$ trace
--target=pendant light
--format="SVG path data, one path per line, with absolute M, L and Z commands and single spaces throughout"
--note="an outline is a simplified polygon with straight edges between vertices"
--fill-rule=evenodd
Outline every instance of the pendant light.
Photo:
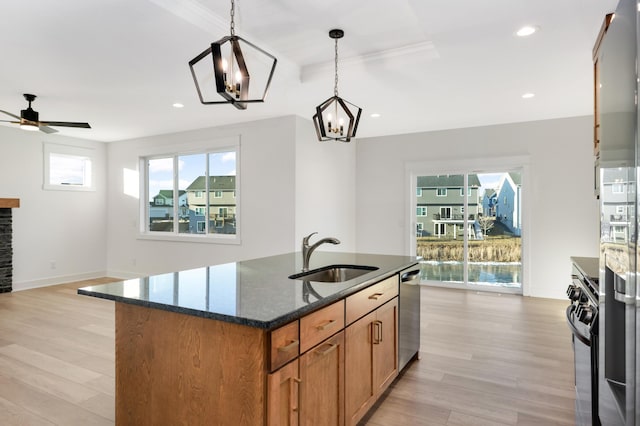
M 190 68 L 201 104 L 231 104 L 240 109 L 246 109 L 248 103 L 263 102 L 272 79 L 277 61 L 275 57 L 255 45 L 235 34 L 235 0 L 231 0 L 230 21 L 230 35 L 212 43 L 210 47 L 189 62 Z M 209 65 L 207 56 L 211 56 L 213 71 Z
M 339 97 L 338 88 L 338 40 L 344 36 L 344 31 L 340 29 L 334 29 L 329 32 L 329 36 L 335 40 L 335 65 L 334 96 L 328 99 L 316 107 L 316 113 L 313 117 L 314 124 L 319 141 L 324 141 L 333 140 L 345 142 L 350 142 L 351 138 L 355 137 L 362 109 Z

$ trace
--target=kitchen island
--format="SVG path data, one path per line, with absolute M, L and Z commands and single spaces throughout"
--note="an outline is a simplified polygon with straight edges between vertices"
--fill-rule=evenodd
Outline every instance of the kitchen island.
M 232 425 L 297 424 L 313 419 L 316 424 L 356 424 L 398 374 L 398 300 L 400 272 L 418 262 L 414 257 L 351 253 L 315 252 L 311 260 L 310 269 L 333 265 L 352 265 L 376 267 L 360 276 L 343 282 L 318 282 L 287 278 L 301 270 L 302 260 L 300 252 L 201 268 L 82 288 L 78 290 L 79 294 L 114 300 L 116 321 L 116 424 L 227 424 Z

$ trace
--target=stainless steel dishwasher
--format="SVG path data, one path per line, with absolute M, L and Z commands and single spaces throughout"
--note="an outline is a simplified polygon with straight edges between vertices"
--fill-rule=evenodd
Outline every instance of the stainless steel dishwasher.
M 415 356 L 417 360 L 420 346 L 420 265 L 418 264 L 404 270 L 400 272 L 399 307 L 400 316 L 399 321 L 399 342 L 398 371 L 403 370 L 406 366 Z

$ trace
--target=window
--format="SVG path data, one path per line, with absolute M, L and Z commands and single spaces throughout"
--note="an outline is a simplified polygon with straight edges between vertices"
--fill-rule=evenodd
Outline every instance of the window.
M 239 149 L 237 147 L 192 153 L 147 157 L 141 158 L 141 167 L 145 169 L 141 175 L 144 179 L 147 200 L 162 199 L 160 193 L 164 195 L 164 207 L 155 206 L 148 202 L 140 204 L 145 206 L 145 227 L 142 231 L 144 236 L 149 237 L 153 236 L 163 238 L 201 238 L 206 237 L 212 241 L 225 242 L 239 241 L 236 219 L 238 208 L 238 199 L 229 197 L 223 197 L 224 193 L 235 193 L 238 187 L 237 170 Z
M 422 197 L 422 188 L 417 188 L 416 191 L 416 196 L 418 197 Z
M 155 204 L 158 205 L 164 205 L 164 199 L 159 197 L 155 199 L 157 200 L 156 201 Z
M 68 145 L 61 145 L 48 143 L 44 143 L 44 177 L 43 188 L 47 190 L 58 190 L 91 191 L 95 190 L 93 182 L 93 174 L 94 158 L 95 154 L 93 149 Z
M 437 196 L 447 196 L 447 188 L 437 188 L 436 193 Z
M 626 206 L 622 205 L 618 205 L 617 207 L 616 205 L 616 214 L 621 215 L 625 215 L 626 213 Z
M 621 194 L 625 193 L 625 184 L 621 183 L 616 183 L 612 184 L 612 193 L 617 194 Z
M 427 207 L 418 207 L 417 206 L 416 211 L 417 216 L 426 216 L 427 214 Z
M 438 223 L 434 224 L 434 234 L 438 236 L 442 235 L 446 235 L 446 225 L 443 223 Z
M 443 219 L 450 219 L 451 217 L 451 207 L 441 207 L 440 210 L 440 218 Z

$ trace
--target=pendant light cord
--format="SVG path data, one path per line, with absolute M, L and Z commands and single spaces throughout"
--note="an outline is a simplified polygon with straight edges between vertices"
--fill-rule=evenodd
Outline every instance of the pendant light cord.
M 235 34 L 235 24 L 234 20 L 235 14 L 235 1 L 233 0 L 231 0 L 230 21 L 230 32 L 231 36 L 234 36 Z
M 338 96 L 338 38 L 336 38 L 335 41 L 335 73 L 334 90 L 334 94 L 337 98 Z

